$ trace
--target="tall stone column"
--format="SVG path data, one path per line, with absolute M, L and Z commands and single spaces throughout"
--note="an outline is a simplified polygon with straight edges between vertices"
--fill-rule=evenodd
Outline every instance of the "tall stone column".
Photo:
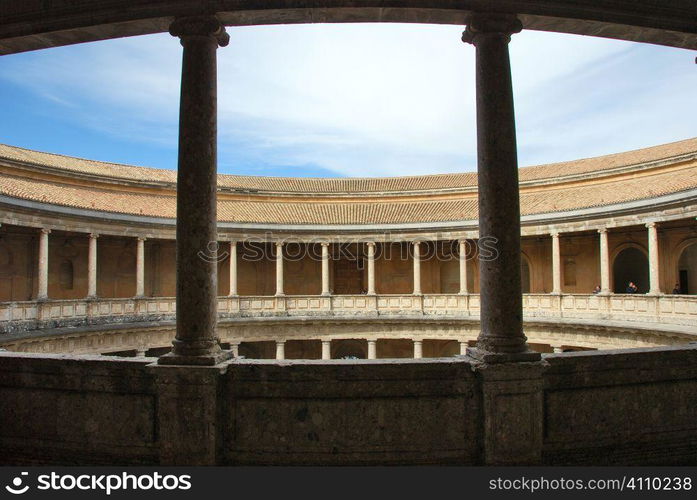
M 276 359 L 279 360 L 284 360 L 285 358 L 285 341 L 281 340 L 280 341 L 276 341 Z
M 610 293 L 610 269 L 609 254 L 608 233 L 607 228 L 598 229 L 600 244 L 600 268 L 601 290 L 601 294 L 605 295 Z
M 367 264 L 368 274 L 368 286 L 367 295 L 375 295 L 375 242 L 367 242 L 367 252 L 368 260 Z
M 368 345 L 368 359 L 375 359 L 377 358 L 376 353 L 376 340 L 369 340 L 367 341 Z
M 323 360 L 327 360 L 331 359 L 331 341 L 329 340 L 323 340 L 322 343 L 322 351 L 321 359 Z
M 459 273 L 460 289 L 459 293 L 463 295 L 468 294 L 467 271 L 467 249 L 466 240 L 459 240 Z
M 650 222 L 646 224 L 648 231 L 648 243 L 649 263 L 650 287 L 649 294 L 656 295 L 661 294 L 660 285 L 660 268 L 658 234 L 656 222 Z
M 283 242 L 276 242 L 275 247 L 276 245 L 276 296 L 284 296 L 284 279 L 283 246 Z
M 158 358 L 162 364 L 182 364 L 213 365 L 231 357 L 231 352 L 223 352 L 216 337 L 217 315 L 217 261 L 210 256 L 210 244 L 217 241 L 216 191 L 217 187 L 217 78 L 216 49 L 229 43 L 229 38 L 223 26 L 215 16 L 194 16 L 175 19 L 170 28 L 170 34 L 180 38 L 183 49 L 180 109 L 177 191 L 177 279 L 176 292 L 177 327 L 172 354 Z
M 554 232 L 551 234 L 552 240 L 552 263 L 553 285 L 552 294 L 561 294 L 561 266 L 560 243 L 560 236 L 558 232 Z
M 88 289 L 87 298 L 95 298 L 97 295 L 97 264 L 98 260 L 97 247 L 97 242 L 99 235 L 95 233 L 91 233 L 89 236 L 88 255 Z
M 473 44 L 476 49 L 476 79 L 479 222 L 479 238 L 493 241 L 498 253 L 497 259 L 480 261 L 481 331 L 476 348 L 468 351 L 473 357 L 489 362 L 540 359 L 539 353 L 529 353 L 522 327 L 521 247 L 519 192 L 516 137 L 511 73 L 508 46 L 511 34 L 519 32 L 523 26 L 513 15 L 473 13 L 461 40 Z
M 229 292 L 229 296 L 238 296 L 237 259 L 237 241 L 231 241 L 230 244 L 229 269 L 229 279 L 230 285 Z
M 145 295 L 144 290 L 144 270 L 145 266 L 144 247 L 144 243 L 147 238 L 142 237 L 138 237 L 137 240 L 136 263 L 136 297 L 142 297 Z
M 421 359 L 423 356 L 423 351 L 422 347 L 423 345 L 421 340 L 414 340 L 413 343 L 413 351 L 414 359 Z
M 322 253 L 321 274 L 322 282 L 322 295 L 330 295 L 329 284 L 329 242 L 321 242 Z
M 539 463 L 542 455 L 543 429 L 543 372 L 545 365 L 539 353 L 529 352 L 522 326 L 521 246 L 519 192 L 514 107 L 508 45 L 511 34 L 521 30 L 522 26 L 516 16 L 505 14 L 472 13 L 462 39 L 476 46 L 476 66 L 478 167 L 479 237 L 493 243 L 497 251 L 496 259 L 480 259 L 481 329 L 476 348 L 466 350 L 473 359 L 473 367 L 482 389 L 482 447 L 485 465 L 528 464 Z
M 48 271 L 49 243 L 49 235 L 51 231 L 50 229 L 42 228 L 40 232 L 39 239 L 38 273 L 38 283 L 37 300 L 46 300 L 48 297 Z
M 420 246 L 420 242 L 416 240 L 413 244 L 413 295 L 422 295 L 421 282 L 421 269 Z

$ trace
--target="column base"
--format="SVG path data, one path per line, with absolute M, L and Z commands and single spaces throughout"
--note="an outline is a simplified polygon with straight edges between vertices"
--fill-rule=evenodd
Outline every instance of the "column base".
M 234 358 L 233 351 L 222 350 L 219 352 L 214 354 L 195 356 L 197 355 L 184 355 L 169 353 L 160 357 L 157 364 L 161 365 L 198 366 L 213 366 L 228 360 Z
M 475 347 L 468 347 L 466 351 L 468 356 L 479 361 L 490 364 L 525 362 L 536 362 L 541 360 L 541 354 L 537 352 L 528 350 L 526 351 L 515 353 L 499 353 L 488 351 Z
M 543 374 L 548 364 L 544 361 L 518 363 L 483 363 L 473 360 L 472 367 L 481 384 L 483 417 L 484 417 L 482 437 L 483 453 L 483 465 L 509 466 L 535 465 L 541 463 L 544 429 L 544 407 L 543 403 L 544 385 Z

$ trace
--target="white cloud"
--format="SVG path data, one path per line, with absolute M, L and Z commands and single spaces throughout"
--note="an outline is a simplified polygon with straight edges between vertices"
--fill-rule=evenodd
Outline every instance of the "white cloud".
M 277 166 L 296 166 L 294 173 L 303 173 L 303 168 L 326 169 L 340 175 L 403 175 L 475 169 L 476 140 L 474 110 L 474 47 L 460 43 L 461 27 L 447 26 L 355 24 L 229 28 L 231 45 L 219 51 L 219 122 L 221 171 L 235 172 L 250 167 L 259 174 L 274 173 Z M 695 134 L 695 67 L 686 67 L 687 51 L 576 36 L 526 32 L 514 36 L 511 49 L 517 110 L 521 164 L 541 163 L 616 151 L 683 138 Z M 130 39 L 123 39 L 7 57 L 0 64 L 0 76 L 30 87 L 39 98 L 64 103 L 65 112 L 82 125 L 132 141 L 134 149 L 151 143 L 175 145 L 181 48 L 174 38 L 164 34 Z

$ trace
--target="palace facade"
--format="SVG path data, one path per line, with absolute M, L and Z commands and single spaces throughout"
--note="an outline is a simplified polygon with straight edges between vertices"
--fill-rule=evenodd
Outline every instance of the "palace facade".
M 427 357 L 459 354 L 476 338 L 479 291 L 479 267 L 497 256 L 496 242 L 478 239 L 476 173 L 393 178 L 273 178 L 218 175 L 218 238 L 200 258 L 216 260 L 221 339 L 250 358 Z M 175 331 L 166 321 L 174 320 L 176 183 L 174 171 L 97 162 L 2 145 L 0 149 L 0 223 L 0 324 L 4 332 L 23 334 L 3 341 L 8 349 L 156 355 L 165 352 Z M 534 348 L 542 351 L 666 345 L 691 341 L 697 310 L 697 138 L 596 158 L 520 169 L 522 225 L 522 291 Z M 84 327 L 118 325 L 120 329 L 96 334 Z M 135 333 L 138 323 L 156 320 L 161 325 Z M 630 281 L 637 285 L 636 294 L 626 294 Z M 659 328 L 648 335 L 646 327 Z

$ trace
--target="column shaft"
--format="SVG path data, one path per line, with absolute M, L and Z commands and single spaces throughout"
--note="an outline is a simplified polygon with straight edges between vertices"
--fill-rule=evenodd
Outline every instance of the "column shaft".
M 529 354 L 522 326 L 521 244 L 519 192 L 516 137 L 511 72 L 508 48 L 510 34 L 520 31 L 522 25 L 514 16 L 504 15 L 472 14 L 462 40 L 476 46 L 476 80 L 479 223 L 479 238 L 493 243 L 497 251 L 497 259 L 480 259 L 481 331 L 476 348 L 471 355 L 487 361 L 508 361 L 540 357 Z
M 561 267 L 560 244 L 560 234 L 555 232 L 551 234 L 552 238 L 552 263 L 553 285 L 552 294 L 559 294 L 562 292 L 561 285 Z
M 321 243 L 322 253 L 321 271 L 322 291 L 322 295 L 330 295 L 329 282 L 329 243 Z
M 658 234 L 656 222 L 652 222 L 645 225 L 648 229 L 648 248 L 649 254 L 650 294 L 660 294 L 660 268 Z
M 606 228 L 602 228 L 598 230 L 600 237 L 600 262 L 601 294 L 610 294 L 610 269 L 609 254 L 608 233 Z
M 97 264 L 98 260 L 97 247 L 98 234 L 93 233 L 89 235 L 88 258 L 88 297 L 93 298 L 97 296 Z
M 137 239 L 136 264 L 136 297 L 142 297 L 145 295 L 144 290 L 144 270 L 145 266 L 144 247 L 145 238 L 139 236 Z
M 229 296 L 234 296 L 238 295 L 237 260 L 237 241 L 230 241 L 229 272 L 229 279 L 230 283 Z
M 327 360 L 331 359 L 331 341 L 322 341 L 322 355 L 321 359 L 326 360 Z
M 175 19 L 170 28 L 170 33 L 180 38 L 183 48 L 180 105 L 177 186 L 176 267 L 177 271 L 176 296 L 177 326 L 171 355 L 160 357 L 159 362 L 165 364 L 197 364 L 212 365 L 231 357 L 231 352 L 222 352 L 216 335 L 217 317 L 217 224 L 216 201 L 217 179 L 217 70 L 216 53 L 217 47 L 227 45 L 229 38 L 223 26 L 215 16 L 194 16 Z
M 375 243 L 369 242 L 367 245 L 367 252 L 368 260 L 367 264 L 368 274 L 368 286 L 367 295 L 375 295 Z
M 414 359 L 419 359 L 423 357 L 422 342 L 421 340 L 414 340 L 413 343 L 413 349 Z
M 284 296 L 284 285 L 283 244 L 282 242 L 277 242 L 276 245 L 276 296 Z
M 459 240 L 459 268 L 460 294 L 468 294 L 467 271 L 467 249 L 466 240 Z
M 376 340 L 368 340 L 368 359 L 375 359 L 377 358 L 376 353 Z
M 422 293 L 421 286 L 421 270 L 420 247 L 420 242 L 413 242 L 413 295 L 419 295 Z
M 277 360 L 281 360 L 285 359 L 285 341 L 276 341 L 276 358 Z
M 38 284 L 37 299 L 42 300 L 48 298 L 48 269 L 49 247 L 49 237 L 50 229 L 41 229 L 39 236 L 38 276 Z

